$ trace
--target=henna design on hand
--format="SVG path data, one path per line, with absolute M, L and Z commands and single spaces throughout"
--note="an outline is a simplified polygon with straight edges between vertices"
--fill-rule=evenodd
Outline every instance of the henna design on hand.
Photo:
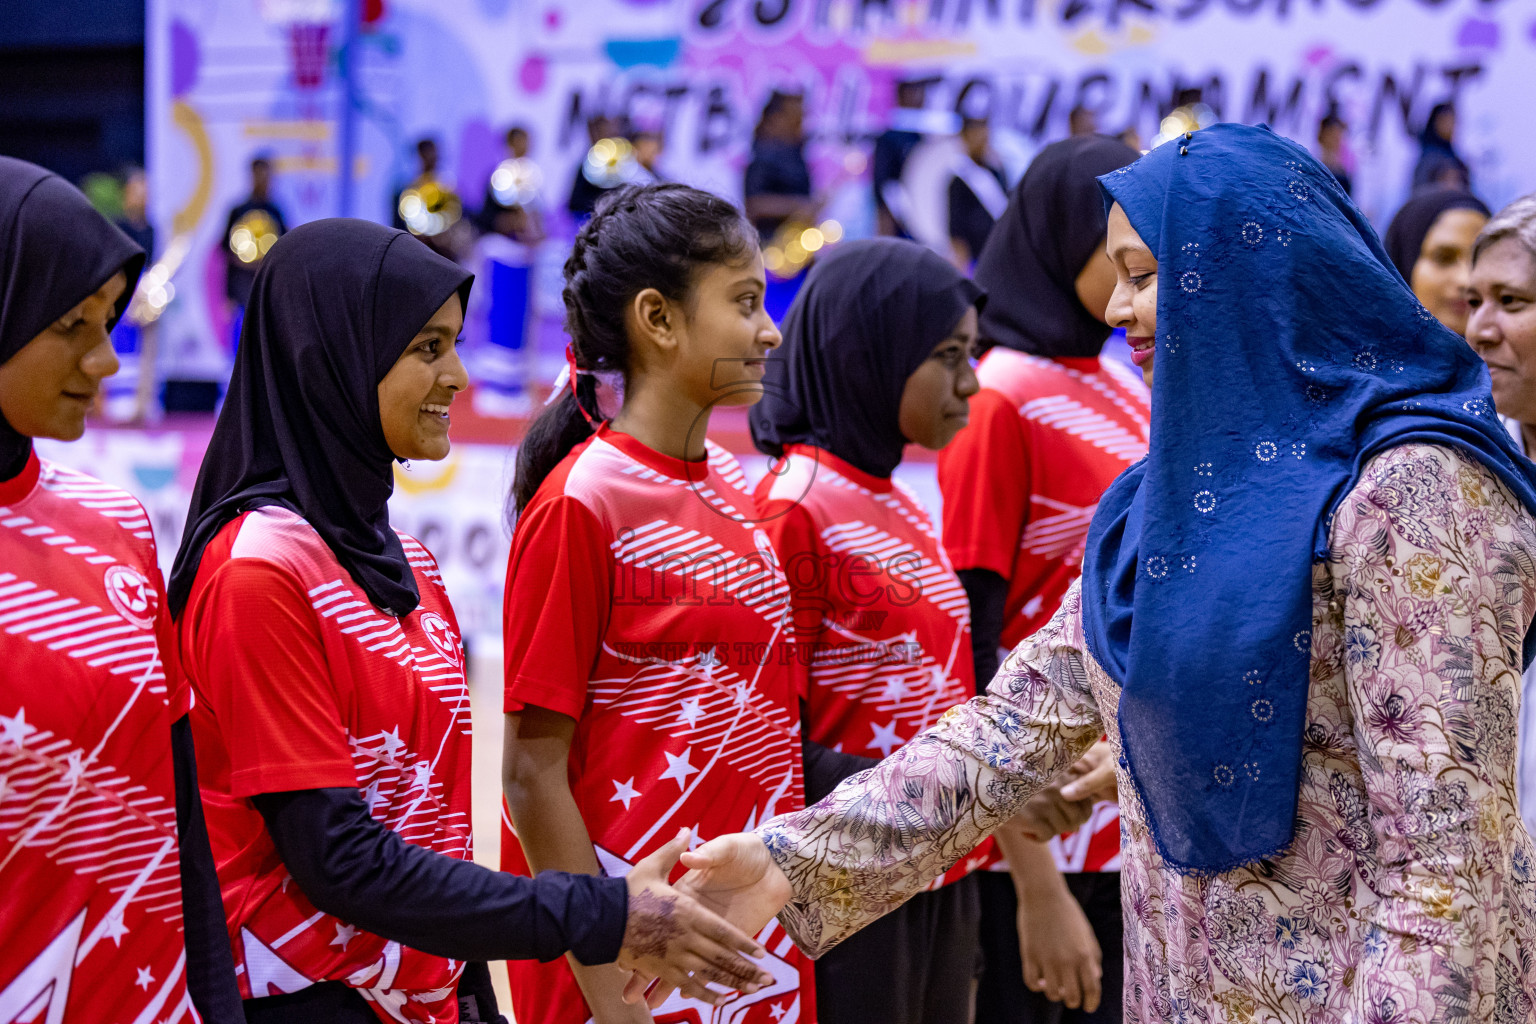
M 677 898 L 673 896 L 658 896 L 647 887 L 630 899 L 628 919 L 624 945 L 637 957 L 665 958 L 670 942 L 682 934 L 683 929 L 674 918 Z
M 757 969 L 739 957 L 734 957 L 727 954 L 717 954 L 709 958 L 708 962 L 722 974 L 729 978 L 740 986 L 759 982 L 759 973 Z

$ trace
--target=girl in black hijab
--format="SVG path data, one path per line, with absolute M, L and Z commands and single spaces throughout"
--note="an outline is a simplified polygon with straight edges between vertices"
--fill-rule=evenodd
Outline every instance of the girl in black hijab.
M 977 369 L 981 389 L 971 403 L 971 422 L 938 457 L 945 546 L 970 598 L 977 686 L 984 689 L 997 668 L 1000 648 L 1014 646 L 1050 619 L 1080 567 L 1088 523 L 1101 493 L 1124 468 L 1147 452 L 1148 391 L 1129 368 L 1099 355 L 1112 330 L 1104 320 L 1115 272 L 1104 254 L 1106 217 L 1097 176 L 1128 165 L 1139 155 L 1116 139 L 1095 135 L 1067 139 L 1044 148 L 1029 167 L 980 257 L 975 278 L 990 296 L 980 320 L 981 345 L 988 348 Z M 1120 1020 L 1121 936 L 1118 870 L 1103 871 L 1118 858 L 1118 825 L 1111 806 L 1104 806 L 1073 840 L 1074 850 L 1025 844 L 1007 854 L 1017 885 L 995 872 L 978 879 L 983 895 L 982 942 L 986 964 L 977 1000 L 977 1024 L 1037 1024 L 1042 1021 L 1097 1022 Z M 1016 893 L 1028 897 L 1020 914 Z
M 909 240 L 880 239 L 847 243 L 814 266 L 784 320 L 782 346 L 769 355 L 763 400 L 749 413 L 754 442 L 777 462 L 757 488 L 758 508 L 790 582 L 799 662 L 808 669 L 801 715 L 808 803 L 936 722 L 943 711 L 975 694 L 964 593 L 942 554 L 931 518 L 913 494 L 891 481 L 908 442 L 941 449 L 966 422 L 968 400 L 977 388 L 969 360 L 982 291 L 939 255 Z M 816 961 L 817 1013 L 823 1024 L 852 1024 L 875 1020 L 965 1024 L 977 956 L 977 901 L 971 864 L 955 870 L 943 888 L 919 897 Z
M 729 952 L 757 946 L 665 884 L 686 838 L 641 861 L 626 880 L 547 873 L 533 880 L 484 869 L 470 861 L 468 696 L 458 626 L 430 552 L 388 524 L 394 460 L 446 458 L 450 406 L 468 382 L 456 348 L 471 276 L 409 235 L 359 220 L 325 220 L 298 227 L 273 246 L 256 275 L 229 393 L 202 466 L 170 590 L 186 672 L 199 698 L 192 727 L 209 766 L 201 787 L 248 1021 L 450 1020 L 456 992 L 461 1021 L 496 1020 L 488 974 L 481 960 L 573 955 L 587 963 L 612 962 L 678 979 L 740 983 L 757 972 Z
M 1465 292 L 1470 278 L 1474 242 L 1492 214 L 1485 204 L 1470 192 L 1453 188 L 1437 188 L 1412 196 L 1395 215 L 1385 234 L 1384 245 L 1392 262 L 1426 308 L 1444 325 L 1465 337 L 1470 312 Z
M 799 659 L 807 668 L 802 731 L 808 801 L 818 800 L 849 775 L 870 766 L 976 692 L 966 596 L 939 544 L 933 521 L 914 495 L 891 479 L 908 443 L 942 450 L 966 424 L 968 402 L 978 387 L 969 361 L 983 292 L 938 255 L 910 241 L 882 239 L 847 243 L 814 267 L 785 319 L 783 345 L 770 355 L 764 398 L 750 413 L 754 442 L 777 462 L 758 487 L 758 506 L 791 585 Z M 919 897 L 817 960 L 817 1012 L 824 1024 L 882 1021 L 966 1022 L 976 961 L 979 911 L 974 872 L 990 859 L 984 850 L 950 871 L 942 888 Z M 1055 793 L 1034 802 L 1005 830 L 1004 843 L 1016 844 L 1081 822 Z
M 174 671 L 174 641 L 148 518 L 132 496 L 35 455 L 33 437 L 77 440 L 102 381 L 119 368 L 108 335 L 126 308 L 144 263 L 144 251 L 96 212 L 78 190 L 41 167 L 0 156 L 0 506 L 11 529 L 0 531 L 0 585 L 7 628 L 0 637 L 0 790 L 9 800 L 0 835 L 0 989 L 27 1006 L 42 998 L 49 1019 L 96 1020 L 123 1015 L 185 1012 L 189 998 L 206 1022 L 239 1022 L 239 1003 L 220 914 L 197 915 L 218 892 L 198 801 L 186 690 Z M 126 888 L 112 882 L 131 862 L 137 879 Z M 74 853 L 89 846 L 93 865 L 82 867 Z M 93 781 L 88 789 L 75 782 L 83 769 Z

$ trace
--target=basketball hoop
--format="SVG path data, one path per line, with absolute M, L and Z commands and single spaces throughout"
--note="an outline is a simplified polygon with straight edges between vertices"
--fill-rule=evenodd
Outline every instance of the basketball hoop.
M 302 91 L 316 89 L 324 80 L 329 56 L 328 44 L 331 25 L 323 22 L 293 22 L 288 25 L 290 56 L 294 86 Z
M 329 44 L 332 28 L 343 14 L 344 5 L 338 0 L 257 0 L 257 8 L 262 18 L 271 26 L 287 34 L 293 87 L 305 91 L 316 89 L 325 80 L 329 57 Z

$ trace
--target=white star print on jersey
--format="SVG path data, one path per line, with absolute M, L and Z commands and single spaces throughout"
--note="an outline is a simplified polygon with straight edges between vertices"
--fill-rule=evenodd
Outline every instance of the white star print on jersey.
M 179 868 L 170 748 L 170 723 L 188 710 L 189 694 L 174 666 L 174 646 L 149 520 L 135 498 L 116 488 L 32 457 L 21 474 L 0 484 L 0 661 L 6 666 L 0 692 L 0 1023 L 184 1020 L 191 1010 L 185 987 Z
M 793 444 L 759 485 L 759 500 L 792 584 L 796 636 L 807 677 L 807 725 L 811 740 L 822 746 L 867 757 L 884 758 L 933 724 L 950 708 L 974 695 L 969 599 L 938 540 L 932 520 L 915 495 L 891 479 L 872 476 L 821 448 Z M 957 866 L 940 884 L 962 877 L 966 869 Z
M 574 718 L 570 787 L 594 845 L 631 864 L 672 838 L 680 826 L 695 825 L 694 840 L 740 829 L 743 823 L 803 805 L 796 674 L 788 644 L 788 587 L 768 537 L 754 520 L 754 506 L 732 457 L 710 444 L 706 464 L 684 464 L 605 427 L 557 466 L 520 516 L 509 559 L 505 656 L 508 711 L 534 705 Z M 582 1024 L 590 1015 L 566 964 L 509 963 L 515 1017 L 544 1024 Z M 737 1013 L 657 1013 L 656 1020 L 770 1022 L 767 1003 L 756 1000 Z M 522 873 L 529 871 L 515 837 L 503 831 L 504 868 Z M 793 950 L 782 956 L 798 990 L 801 969 L 808 984 L 810 963 Z
M 446 1019 L 462 965 L 378 937 L 315 909 L 290 880 L 245 792 L 247 778 L 278 778 L 289 789 L 356 785 L 372 816 L 405 841 L 460 860 L 472 857 L 469 806 L 469 705 L 459 631 L 431 555 L 410 537 L 400 537 L 421 599 L 412 613 L 396 618 L 373 605 L 302 516 L 273 506 L 245 514 L 223 529 L 206 550 L 183 621 L 200 625 L 183 633 L 186 667 L 211 711 L 192 719 L 200 750 L 214 750 L 201 774 L 215 859 L 244 865 L 248 875 L 220 878 L 239 911 L 235 961 L 243 996 L 294 992 L 320 981 L 343 981 L 359 990 L 381 1020 L 413 1023 Z M 216 631 L 238 614 L 278 615 L 283 623 L 296 619 L 312 632 L 243 633 L 240 643 L 268 645 L 230 656 L 231 642 Z M 295 720 L 295 699 L 302 693 L 321 695 Z M 251 842 L 268 846 L 265 855 L 249 856 Z

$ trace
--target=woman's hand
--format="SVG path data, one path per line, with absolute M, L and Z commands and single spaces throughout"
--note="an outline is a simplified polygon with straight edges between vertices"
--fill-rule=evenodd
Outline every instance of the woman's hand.
M 1090 1013 L 1097 1009 L 1101 998 L 1102 952 L 1093 931 L 1082 910 L 1058 877 L 1058 885 L 1042 886 L 1030 893 L 1020 893 L 1017 920 L 1024 983 L 1028 988 L 1068 1007 Z
M 793 894 L 789 881 L 774 862 L 756 833 L 739 833 L 718 837 L 702 845 L 698 850 L 681 853 L 681 862 L 691 869 L 676 885 L 675 889 L 724 919 L 745 935 L 755 935 L 788 903 Z M 637 1001 L 657 975 L 638 969 L 625 990 L 625 1001 Z M 652 1008 L 660 1006 L 678 984 L 663 974 L 645 999 Z M 761 975 L 762 984 L 771 981 L 767 975 Z M 765 952 L 752 944 L 759 957 Z M 684 996 L 693 994 L 684 987 Z
M 766 951 L 746 933 L 711 910 L 687 885 L 671 886 L 667 881 L 670 872 L 686 849 L 690 832 L 684 828 L 673 841 L 637 863 L 627 876 L 629 913 L 618 965 L 645 980 L 656 979 L 671 989 L 680 989 L 684 996 L 715 1005 L 729 994 L 705 987 L 708 983 L 749 994 L 772 982 L 772 977 L 740 955 L 766 956 Z M 632 984 L 625 989 L 625 1000 L 632 1003 L 639 997 Z

